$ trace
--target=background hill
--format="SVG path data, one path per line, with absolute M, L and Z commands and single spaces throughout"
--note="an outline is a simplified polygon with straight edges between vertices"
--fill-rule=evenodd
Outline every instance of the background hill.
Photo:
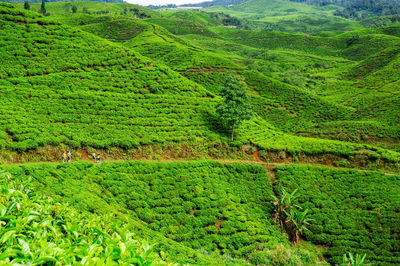
M 286 1 L 274 0 L 249 0 L 236 5 L 228 7 L 224 6 L 207 8 L 208 12 L 221 12 L 248 21 L 247 26 L 252 29 L 274 31 L 297 32 L 312 32 L 328 30 L 354 30 L 361 27 L 357 22 L 334 15 L 335 11 L 340 7 L 329 5 L 320 6 L 308 5 L 304 3 L 295 3 Z

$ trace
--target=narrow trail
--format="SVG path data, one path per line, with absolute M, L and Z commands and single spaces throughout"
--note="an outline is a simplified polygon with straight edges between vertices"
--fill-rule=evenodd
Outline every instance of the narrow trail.
M 218 162 L 224 164 L 238 163 L 252 165 L 259 165 L 263 167 L 267 172 L 272 184 L 276 181 L 275 176 L 275 167 L 282 165 L 305 164 L 298 162 L 299 163 L 289 162 L 276 162 L 272 163 L 261 161 L 261 159 L 257 160 L 251 159 L 248 160 L 244 159 L 218 159 L 210 158 L 188 159 L 181 158 L 163 159 L 147 159 L 143 158 L 137 159 L 101 159 L 101 163 L 97 163 L 96 160 L 90 159 L 88 155 L 85 152 L 79 160 L 73 160 L 70 162 L 64 162 L 67 164 L 77 162 L 88 162 L 92 163 L 96 166 L 106 163 L 125 162 L 131 162 L 168 163 L 180 162 L 203 161 L 211 161 Z M 36 162 L 14 163 L 6 163 L 3 165 L 16 165 L 14 166 L 22 165 L 32 165 L 49 164 L 53 165 L 60 164 L 65 164 L 61 161 L 48 161 L 44 162 Z M 311 164 L 309 165 L 330 167 L 330 166 L 325 165 L 321 164 Z M 336 167 L 331 167 L 332 168 L 338 168 Z M 253 158 L 252 156 L 248 158 Z
M 261 161 L 244 160 L 236 159 L 214 159 L 210 158 L 188 159 L 179 158 L 177 159 L 147 159 L 144 158 L 140 159 L 134 159 L 130 160 L 126 159 L 101 159 L 101 163 L 128 162 L 128 161 L 143 162 L 162 162 L 166 163 L 181 162 L 202 161 L 206 161 L 206 160 L 218 162 L 225 164 L 230 163 L 255 164 L 261 165 L 266 168 L 269 168 L 280 165 L 293 164 L 299 164 L 297 163 L 269 163 Z M 49 164 L 62 164 L 62 161 L 41 161 L 39 162 L 35 162 L 13 163 L 5 163 L 2 165 L 26 165 Z M 97 164 L 95 160 L 86 157 L 81 159 L 75 160 L 70 161 L 65 163 L 84 162 L 88 162 L 92 163 Z M 318 166 L 323 166 L 322 164 Z
M 166 42 L 168 41 L 162 36 L 158 34 L 157 34 L 156 30 L 156 26 L 154 25 L 152 25 L 152 33 L 156 36 L 162 39 Z
M 125 162 L 129 161 L 134 162 L 151 162 L 168 163 L 179 162 L 202 161 L 206 161 L 206 160 L 218 162 L 224 164 L 235 163 L 259 165 L 266 169 L 271 178 L 275 179 L 275 167 L 283 165 L 308 165 L 318 167 L 326 167 L 334 169 L 342 169 L 349 168 L 361 171 L 367 171 L 372 169 L 351 167 L 344 167 L 334 166 L 330 160 L 326 160 L 325 162 L 314 162 L 301 160 L 297 161 L 288 160 L 287 158 L 273 162 L 267 162 L 260 158 L 257 150 L 250 154 L 246 154 L 245 158 L 238 159 L 205 157 L 203 158 L 184 158 L 186 157 L 168 158 L 162 157 L 158 159 L 148 159 L 139 154 L 132 158 L 120 159 L 120 157 L 114 158 L 110 158 L 110 156 L 101 157 L 101 163 Z M 79 149 L 76 151 L 78 154 L 78 158 L 73 156 L 72 158 L 72 162 L 89 162 L 95 165 L 99 165 L 85 149 Z M 50 160 L 44 161 L 30 162 L 3 162 L 3 165 L 28 165 L 51 164 L 63 164 L 62 160 Z M 384 173 L 386 175 L 398 175 L 397 171 L 393 172 L 388 169 L 373 169 L 372 170 Z

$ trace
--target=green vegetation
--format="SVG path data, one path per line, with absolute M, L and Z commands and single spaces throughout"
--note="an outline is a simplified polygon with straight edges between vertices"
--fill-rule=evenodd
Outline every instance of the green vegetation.
M 111 146 L 134 147 L 139 145 L 169 141 L 183 141 L 187 137 L 196 138 L 197 133 L 186 134 L 191 124 L 194 131 L 209 131 L 202 114 L 214 100 L 205 97 L 210 95 L 204 88 L 187 80 L 163 66 L 153 66 L 150 61 L 134 52 L 99 38 L 76 30 L 47 22 L 32 13 L 27 13 L 2 6 L 3 11 L 16 13 L 3 14 L 2 54 L 5 61 L 13 65 L 1 64 L 0 71 L 2 78 L 2 97 L 4 114 L 2 121 L 2 147 L 23 151 L 45 145 L 56 145 L 64 143 L 72 147 L 90 146 L 105 148 Z M 15 23 L 6 19 L 11 14 L 15 14 L 15 18 L 26 21 L 27 25 L 14 27 Z M 171 129 L 180 127 L 186 137 Z M 37 139 L 37 132 L 42 132 L 41 137 Z M 12 122 L 17 116 L 20 122 Z M 158 103 L 159 109 L 151 108 Z M 154 111 L 153 116 L 147 111 Z M 30 59 L 29 54 L 36 55 Z M 32 99 L 26 102 L 21 99 Z M 174 103 L 179 108 L 173 108 Z M 162 113 L 163 119 L 158 119 Z M 162 105 L 170 107 L 164 109 Z M 157 133 L 148 135 L 152 131 Z M 52 35 L 46 35 L 51 31 Z M 17 60 L 19 64 L 13 64 Z
M 156 12 L 138 5 L 134 5 L 120 2 L 121 3 L 106 3 L 98 1 L 84 1 L 62 2 L 56 2 L 46 1 L 46 9 L 49 14 L 57 16 L 75 16 L 73 11 L 73 7 L 76 7 L 76 15 L 86 13 L 84 14 L 101 15 L 119 16 L 130 17 L 160 17 L 159 13 Z M 40 11 L 40 4 L 33 3 L 31 6 L 31 10 L 36 11 Z M 24 4 L 16 4 L 17 7 L 22 7 Z
M 30 183 L 30 179 L 18 180 L 6 173 L 1 173 L 0 178 L 0 239 L 2 244 L 0 248 L 0 264 L 5 265 L 27 264 L 48 265 L 58 264 L 67 265 L 76 265 L 77 263 L 85 265 L 149 265 L 162 262 L 148 244 L 142 244 L 133 238 L 133 234 L 129 232 L 125 226 L 118 222 L 111 216 L 96 216 L 78 211 L 63 204 L 58 203 L 33 191 Z
M 63 164 L 43 164 L 6 167 L 7 171 L 22 180 L 32 176 L 35 189 L 67 203 L 80 210 L 97 214 L 114 213 L 125 215 L 135 226 L 135 232 L 141 238 L 146 238 L 157 243 L 155 250 L 162 249 L 166 256 L 180 263 L 209 264 L 212 258 L 215 264 L 226 263 L 244 263 L 243 259 L 250 258 L 254 260 L 262 254 L 263 259 L 273 260 L 275 256 L 271 252 L 281 244 L 283 249 L 293 254 L 286 260 L 301 261 L 311 263 L 316 261 L 315 255 L 300 248 L 293 248 L 281 232 L 279 226 L 273 223 L 271 199 L 271 185 L 263 168 L 256 165 L 224 164 L 208 161 L 193 162 L 161 163 L 126 162 L 106 163 L 96 166 L 87 162 Z M 203 255 L 194 250 L 200 250 Z
M 337 71 L 333 72 L 332 68 L 342 67 L 353 66 L 353 54 L 361 55 L 359 51 L 369 51 L 373 53 L 374 46 L 369 47 L 365 46 L 372 39 L 365 39 L 372 34 L 396 34 L 396 27 L 372 31 L 357 32 L 357 37 L 365 40 L 357 40 L 364 45 L 354 44 L 360 48 L 345 47 L 354 38 L 351 34 L 338 38 L 290 34 L 258 33 L 221 28 L 216 32 L 222 37 L 228 37 L 233 41 L 247 40 L 243 44 L 251 44 L 254 48 L 242 45 L 235 55 L 225 54 L 232 49 L 233 44 L 222 51 L 205 51 L 204 48 L 209 48 L 211 42 L 215 42 L 203 35 L 190 35 L 183 40 L 174 36 L 161 27 L 148 24 L 138 20 L 103 18 L 84 20 L 83 29 L 118 42 L 129 40 L 123 45 L 131 47 L 158 62 L 166 64 L 176 70 L 182 71 L 185 76 L 215 93 L 220 93 L 220 89 L 226 81 L 222 72 L 230 70 L 236 71 L 242 68 L 239 64 L 245 63 L 252 71 L 240 73 L 251 89 L 264 90 L 261 97 L 253 96 L 252 102 L 257 113 L 276 127 L 287 132 L 298 132 L 305 136 L 314 136 L 350 141 L 359 141 L 391 148 L 398 149 L 393 143 L 393 135 L 377 133 L 371 138 L 363 134 L 354 135 L 349 133 L 358 131 L 359 127 L 365 128 L 376 121 L 364 121 L 346 124 L 354 127 L 349 130 L 345 127 L 335 127 L 341 134 L 322 133 L 326 127 L 325 122 L 334 118 L 344 120 L 355 119 L 354 107 L 371 112 L 371 106 L 360 106 L 359 102 L 352 104 L 351 108 L 344 108 L 338 105 L 332 107 L 332 101 L 346 102 L 350 97 L 360 96 L 359 91 L 344 90 L 345 94 L 337 94 Z M 397 111 L 390 110 L 378 116 L 361 114 L 357 119 L 377 119 L 381 121 L 397 114 Z M 304 94 L 304 89 L 317 91 L 324 96 L 335 93 L 335 97 L 328 97 L 326 102 L 312 94 Z M 252 38 L 268 41 L 268 50 L 251 41 Z M 375 43 L 386 48 L 393 44 L 394 39 L 384 42 L 380 37 Z M 294 107 L 288 104 L 299 97 L 308 99 L 302 101 L 302 106 Z M 205 38 L 205 45 L 201 48 L 193 45 L 194 37 L 197 41 L 199 37 Z M 171 18 L 177 13 L 189 19 L 196 11 L 172 13 Z M 348 88 L 353 81 L 339 80 L 341 87 Z M 381 129 L 391 128 L 398 132 L 396 126 L 379 124 Z M 293 93 L 279 93 L 276 89 L 288 89 Z M 227 41 L 217 40 L 218 46 L 226 45 Z M 396 77 L 395 65 L 389 67 L 394 69 L 392 77 Z M 373 56 L 365 60 L 377 62 Z M 246 36 L 250 33 L 260 36 L 256 37 Z M 193 21 L 202 21 L 193 15 Z M 386 100 L 388 94 L 384 94 L 381 99 Z M 380 57 L 387 56 L 390 52 L 385 52 Z M 254 73 L 255 70 L 262 72 L 262 75 Z M 278 98 L 271 102 L 272 95 Z M 376 68 L 374 64 L 364 64 Z M 397 51 L 395 47 L 387 50 Z M 336 110 L 341 110 L 339 117 Z M 316 126 L 315 121 L 322 121 Z M 315 53 L 311 58 L 309 52 Z M 298 43 L 293 47 L 294 40 Z M 272 90 L 267 90 L 273 84 Z M 319 91 L 320 86 L 325 91 Z M 381 144 L 382 141 L 391 144 Z M 367 84 L 374 84 L 373 80 Z M 337 57 L 338 55 L 350 58 Z M 386 69 L 383 73 L 389 73 Z M 272 75 L 274 80 L 268 77 Z M 379 114 L 378 110 L 374 113 Z
M 364 263 L 366 255 L 364 253 L 364 256 L 361 256 L 357 254 L 354 257 L 352 253 L 349 253 L 347 258 L 347 254 L 346 253 L 343 257 L 343 264 L 347 265 L 358 266 L 364 265 Z
M 372 14 L 373 10 L 361 10 L 357 21 L 337 16 L 346 14 L 348 7 L 329 5 L 314 6 L 277 0 L 249 0 L 233 6 L 218 0 L 225 7 L 211 7 L 201 11 L 153 10 L 125 3 L 72 2 L 0 4 L 0 102 L 0 162 L 25 164 L 3 166 L 13 177 L 0 176 L 0 240 L 0 264 L 136 264 L 158 264 L 162 261 L 198 265 L 312 265 L 329 263 L 350 265 L 375 264 L 384 265 L 399 264 L 399 182 L 400 142 L 400 29 L 396 15 L 358 20 Z M 66 151 L 71 151 L 74 163 L 55 164 Z M 92 153 L 100 155 L 103 163 L 96 165 L 86 162 Z M 176 161 L 171 163 L 123 161 L 139 160 Z M 221 161 L 178 161 L 210 158 Z M 331 168 L 310 166 L 303 163 L 324 164 Z
M 220 99 L 200 85 L 190 81 L 165 66 L 156 64 L 127 48 L 72 28 L 63 26 L 47 18 L 41 17 L 34 13 L 2 5 L 2 22 L 4 34 L 1 41 L 5 62 L 19 62 L 11 65 L 3 64 L 0 69 L 2 92 L 1 146 L 11 151 L 24 152 L 47 146 L 66 145 L 73 149 L 84 147 L 103 149 L 117 147 L 128 149 L 150 144 L 184 144 L 189 142 L 209 146 L 221 143 L 228 143 L 228 137 L 221 133 L 216 120 L 215 107 Z M 248 143 L 254 144 L 267 151 L 283 150 L 292 154 L 303 152 L 307 154 L 333 153 L 344 156 L 363 154 L 395 163 L 399 157 L 397 153 L 370 146 L 293 136 L 284 134 L 261 119 L 270 117 L 260 108 L 258 113 L 261 117 L 244 124 L 237 132 L 236 148 Z M 289 87 L 264 75 L 241 70 L 246 83 L 259 93 L 258 101 L 262 104 L 277 106 L 283 105 L 288 111 L 311 120 L 318 115 L 323 121 L 345 117 L 346 108 L 326 102 L 296 88 Z M 194 50 L 189 45 L 163 30 L 141 22 L 135 36 L 143 38 L 150 34 L 155 43 L 166 36 L 176 52 L 181 46 Z M 236 65 L 227 59 L 217 55 L 204 53 L 204 62 L 211 66 L 218 62 L 230 68 Z M 222 75 L 218 88 L 226 81 L 226 76 Z M 201 52 L 200 48 L 193 56 L 194 61 Z M 13 159 L 3 153 L 3 160 Z M 294 99 L 303 98 L 301 105 Z M 83 25 L 103 25 L 104 19 L 100 23 Z M 195 66 L 188 60 L 184 64 Z M 19 26 L 15 21 L 26 23 Z M 209 61 L 211 57 L 220 61 Z M 287 90 L 286 94 L 276 90 Z M 176 60 L 183 58 L 173 55 Z M 130 43 L 141 39 L 134 38 Z M 327 106 L 326 112 L 321 106 Z
M 299 205 L 310 210 L 310 217 L 314 220 L 309 227 L 310 232 L 305 231 L 305 238 L 315 243 L 330 247 L 326 254 L 330 262 L 338 264 L 342 262 L 343 254 L 350 252 L 367 255 L 368 261 L 381 265 L 398 264 L 400 248 L 399 244 L 400 228 L 398 216 L 399 208 L 399 198 L 400 192 L 399 188 L 400 176 L 392 175 L 386 175 L 382 173 L 360 171 L 352 169 L 332 169 L 324 167 L 300 166 L 279 166 L 276 171 L 277 189 L 282 186 L 291 191 L 297 189 Z
M 226 86 L 222 88 L 221 93 L 223 100 L 217 105 L 216 110 L 218 115 L 221 120 L 222 124 L 228 125 L 231 130 L 231 140 L 234 141 L 234 129 L 238 127 L 245 120 L 250 120 L 253 115 L 250 109 L 250 104 L 248 96 L 247 98 L 246 90 L 244 86 L 240 84 L 234 76 L 228 76 Z
M 338 30 L 342 31 L 359 29 L 362 26 L 351 20 L 336 16 L 334 14 L 338 7 L 333 5 L 317 6 L 308 5 L 304 3 L 295 3 L 287 1 L 273 0 L 248 0 L 240 4 L 229 7 L 210 7 L 205 11 L 212 12 L 221 12 L 246 21 L 245 26 L 254 30 L 280 31 L 289 32 L 306 32 L 333 31 Z
M 275 211 L 274 218 L 275 222 L 278 222 L 281 227 L 289 234 L 290 238 L 294 245 L 298 244 L 300 239 L 300 235 L 303 235 L 304 231 L 309 229 L 307 227 L 312 220 L 307 217 L 308 209 L 302 211 L 300 207 L 296 204 L 297 200 L 296 189 L 291 193 L 289 193 L 283 188 L 281 193 L 279 197 L 273 196 L 274 200 Z

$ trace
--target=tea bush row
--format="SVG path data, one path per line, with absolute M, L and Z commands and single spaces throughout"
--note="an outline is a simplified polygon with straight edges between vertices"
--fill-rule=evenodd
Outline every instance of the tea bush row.
M 159 232 L 167 238 L 195 249 L 204 249 L 211 254 L 225 254 L 238 258 L 247 258 L 251 252 L 259 247 L 272 249 L 279 243 L 289 243 L 282 234 L 279 228 L 272 220 L 270 201 L 271 186 L 265 170 L 260 166 L 252 165 L 230 164 L 225 165 L 210 161 L 159 163 L 127 162 L 107 163 L 97 166 L 89 163 L 51 164 L 16 166 L 9 166 L 6 170 L 22 179 L 29 175 L 35 180 L 36 189 L 52 194 L 58 199 L 68 202 L 74 206 L 97 213 L 107 212 L 107 209 L 114 208 L 144 222 L 148 230 Z
M 346 169 L 336 169 L 300 165 L 296 166 L 277 166 L 276 177 L 279 185 L 292 190 L 297 189 L 300 205 L 310 210 L 310 215 L 314 220 L 309 228 L 311 232 L 306 232 L 306 239 L 325 246 L 329 246 L 326 255 L 331 263 L 341 264 L 343 254 L 349 252 L 361 254 L 367 254 L 367 258 L 373 263 L 381 265 L 398 264 L 400 255 L 400 231 L 399 214 L 400 210 L 399 199 L 400 192 L 399 188 L 400 176 L 392 175 L 387 175 L 383 173 L 362 171 Z

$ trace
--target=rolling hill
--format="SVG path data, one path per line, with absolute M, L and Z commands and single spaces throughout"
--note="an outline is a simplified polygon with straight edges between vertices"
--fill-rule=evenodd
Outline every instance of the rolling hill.
M 352 81 L 345 79 L 338 80 L 336 70 L 332 74 L 332 69 L 337 69 L 339 60 L 341 68 L 353 67 L 354 62 L 358 62 L 363 54 L 370 54 L 386 48 L 396 50 L 396 46 L 392 47 L 396 39 L 396 27 L 384 28 L 377 30 L 362 30 L 335 36 L 313 36 L 301 34 L 268 33 L 211 27 L 205 31 L 187 28 L 188 32 L 178 36 L 173 35 L 174 29 L 170 28 L 170 33 L 160 26 L 168 24 L 174 16 L 187 18 L 196 12 L 181 11 L 174 13 L 169 12 L 169 18 L 137 20 L 126 18 L 97 17 L 90 19 L 88 15 L 82 16 L 76 15 L 71 25 L 80 24 L 82 29 L 132 48 L 160 63 L 166 64 L 192 80 L 203 85 L 213 92 L 218 92 L 224 81 L 224 72 L 233 71 L 241 75 L 244 81 L 248 84 L 250 89 L 254 90 L 255 81 L 246 79 L 256 76 L 238 72 L 245 69 L 243 65 L 251 68 L 252 72 L 259 65 L 263 65 L 263 75 L 258 75 L 258 79 L 263 76 L 263 82 L 258 81 L 259 86 L 263 84 L 278 84 L 276 79 L 289 85 L 280 84 L 279 88 L 285 86 L 301 88 L 295 90 L 297 95 L 306 93 L 304 97 L 309 97 L 304 89 L 316 91 L 329 100 L 342 104 L 350 98 L 360 94 L 358 89 L 352 94 L 346 89 L 345 94 L 330 97 L 332 82 L 340 82 L 343 88 L 348 88 Z M 328 135 L 332 138 L 333 134 L 321 132 L 322 125 L 314 125 L 315 121 L 322 120 L 348 120 L 355 116 L 353 107 L 359 107 L 354 105 L 347 109 L 337 106 L 332 109 L 328 107 L 330 117 L 309 115 L 300 120 L 291 113 L 299 114 L 299 110 L 292 111 L 293 107 L 287 106 L 289 100 L 283 99 L 271 101 L 271 93 L 268 100 L 255 94 L 256 110 L 265 119 L 281 130 L 289 132 L 307 132 L 312 136 L 321 136 Z M 362 141 L 364 136 L 351 137 L 348 131 L 336 137 L 341 140 Z M 220 47 L 227 46 L 223 51 L 209 49 L 214 42 Z M 344 110 L 348 114 L 336 116 L 333 110 L 338 108 Z M 300 113 L 307 112 L 319 107 L 304 106 Z M 376 131 L 367 123 L 357 125 L 367 126 L 372 133 Z M 194 16 L 187 21 L 199 21 L 198 16 Z M 289 111 L 283 111 L 275 107 L 283 104 L 287 105 L 281 107 Z M 379 133 L 366 142 L 373 143 Z M 318 99 L 319 105 L 326 105 L 322 99 Z M 320 85 L 325 86 L 324 91 L 319 90 Z M 264 111 L 260 105 L 270 107 Z M 357 42 L 353 41 L 354 35 L 358 38 Z M 278 95 L 285 98 L 286 93 Z M 353 134 L 357 129 L 350 129 Z M 394 127 L 391 132 L 399 130 Z M 323 73 L 315 72 L 316 68 Z M 279 118 L 286 116 L 285 121 Z M 70 17 L 64 21 L 69 23 Z M 373 60 L 373 56 L 365 60 Z M 269 65 L 269 69 L 265 69 L 265 65 Z M 210 29 L 216 33 L 210 34 Z M 332 122 L 327 127 L 332 128 Z M 355 124 L 348 123 L 353 128 Z M 365 118 L 359 116 L 360 121 Z M 176 25 L 180 24 L 177 18 Z M 354 42 L 348 47 L 350 41 Z M 372 119 L 370 114 L 367 119 Z M 386 127 L 382 124 L 379 128 Z M 396 70 L 392 74 L 396 76 Z M 388 137 L 384 137 L 390 142 Z M 314 54 L 311 58 L 310 53 Z
M 361 28 L 360 23 L 341 17 L 335 16 L 334 13 L 337 9 L 341 9 L 340 7 L 331 5 L 319 6 L 308 5 L 303 3 L 275 0 L 248 0 L 236 5 L 230 6 L 219 6 L 206 8 L 207 12 L 221 12 L 248 21 L 248 26 L 253 29 L 272 31 L 297 32 L 305 32 L 309 33 L 313 32 L 339 30 L 339 31 L 350 30 L 355 30 Z
M 400 59 L 400 25 L 364 29 L 361 23 L 333 16 L 337 6 L 320 7 L 281 1 L 248 0 L 236 6 L 212 7 L 206 11 L 156 11 L 125 3 L 70 2 L 46 3 L 47 16 L 38 14 L 39 4 L 31 4 L 31 11 L 22 9 L 23 5 L 0 4 L 0 117 L 0 242 L 0 263 L 16 263 L 111 264 L 171 263 L 205 265 L 288 265 L 345 264 L 343 254 L 367 255 L 366 263 L 388 265 L 399 263 L 399 241 L 400 127 L 399 95 Z M 216 107 L 223 99 L 223 88 L 231 78 L 248 91 L 253 118 L 235 129 L 235 140 L 231 142 L 230 133 L 217 114 Z M 242 23 L 251 23 L 247 30 L 223 26 L 227 20 L 235 20 L 236 15 Z M 277 22 L 281 23 L 280 31 L 253 30 Z M 67 151 L 71 152 L 73 162 L 58 163 Z M 293 206 L 280 205 L 289 194 L 294 196 Z M 43 238 L 53 245 L 44 250 Z M 91 154 L 102 156 L 96 165 Z M 269 6 L 269 10 L 260 12 L 260 6 Z M 35 237 L 28 229 L 34 226 Z M 295 224 L 302 216 L 308 218 Z

